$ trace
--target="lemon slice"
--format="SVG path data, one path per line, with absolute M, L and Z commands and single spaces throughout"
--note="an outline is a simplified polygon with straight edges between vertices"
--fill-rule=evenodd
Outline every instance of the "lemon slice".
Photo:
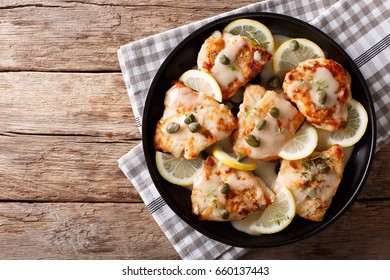
M 197 70 L 189 70 L 183 73 L 179 79 L 181 81 L 188 87 L 194 90 L 199 92 L 203 92 L 209 95 L 219 102 L 222 102 L 222 95 L 220 87 L 216 80 L 208 73 Z
M 296 133 L 293 139 L 279 154 L 281 158 L 289 160 L 296 160 L 304 158 L 310 155 L 314 151 L 317 146 L 318 141 L 318 137 L 317 130 L 311 125 L 305 122 L 299 129 Z
M 277 49 L 273 58 L 273 69 L 276 74 L 283 76 L 288 72 L 295 68 L 299 63 L 308 59 L 319 57 L 325 57 L 324 53 L 320 47 L 316 44 L 308 39 L 300 38 L 295 38 L 288 40 L 281 44 L 278 49 Z
M 159 172 L 164 179 L 171 183 L 182 186 L 189 186 L 193 184 L 195 178 L 200 172 L 203 166 L 204 160 L 199 157 L 194 159 L 188 160 L 183 157 L 177 158 L 169 154 L 156 151 L 156 165 Z
M 255 223 L 250 226 L 250 230 L 262 234 L 270 234 L 278 232 L 282 230 L 288 226 L 294 218 L 295 214 L 295 201 L 293 195 L 287 187 L 281 187 L 276 194 L 276 198 L 274 202 L 268 205 L 265 209 L 261 214 L 259 218 Z
M 228 153 L 224 151 L 222 147 L 218 145 L 214 145 L 212 149 L 212 154 L 223 163 L 229 166 L 230 167 L 241 170 L 245 170 L 250 171 L 256 169 L 257 165 L 255 161 L 249 159 L 245 159 L 242 161 L 238 161 L 236 156 L 235 158 L 235 153 Z
M 251 39 L 253 43 L 260 45 L 266 49 L 267 51 L 272 53 L 274 49 L 274 39 L 272 34 L 268 28 L 263 24 L 257 21 L 249 19 L 239 19 L 232 22 L 225 27 L 223 31 L 230 33 L 234 35 L 240 35 L 245 36 Z
M 348 122 L 345 128 L 341 130 L 337 131 L 333 131 L 330 135 L 328 141 L 331 145 L 338 144 L 344 147 L 348 147 L 353 145 L 357 143 L 363 136 L 366 130 L 368 122 L 368 116 L 366 111 L 362 105 L 357 101 L 352 99 L 347 103 L 348 109 Z

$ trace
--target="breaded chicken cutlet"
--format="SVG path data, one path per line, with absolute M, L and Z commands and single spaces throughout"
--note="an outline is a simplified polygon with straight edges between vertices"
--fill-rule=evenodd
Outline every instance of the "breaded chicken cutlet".
M 238 154 L 244 154 L 253 159 L 266 160 L 274 160 L 279 158 L 278 154 L 293 138 L 297 130 L 304 120 L 304 116 L 288 101 L 276 92 L 267 90 L 261 86 L 248 84 L 245 88 L 243 102 L 240 106 L 240 110 L 238 114 L 238 127 L 233 136 L 233 149 Z
M 307 118 L 308 122 L 319 128 L 331 131 L 340 130 L 345 126 L 348 120 L 347 103 L 352 97 L 351 88 L 351 78 L 347 71 L 338 63 L 332 60 L 324 58 L 314 58 L 302 62 L 294 69 L 286 74 L 283 84 L 283 91 L 287 94 L 291 101 L 295 103 L 300 112 Z
M 249 38 L 224 32 L 215 31 L 209 38 L 205 40 L 198 55 L 197 62 L 198 68 L 202 71 L 209 73 L 216 79 L 221 88 L 223 100 L 228 100 L 236 93 L 238 89 L 254 78 L 263 68 L 266 62 L 270 60 L 272 55 L 259 45 L 253 43 Z
M 326 212 L 328 209 L 337 190 L 343 175 L 344 164 L 344 153 L 342 147 L 337 144 L 325 151 L 321 152 L 315 152 L 307 158 L 292 161 L 288 160 L 282 160 L 279 172 L 273 188 L 276 192 L 279 187 L 284 186 L 288 187 L 291 191 L 295 199 L 296 205 L 296 214 L 306 219 L 314 221 L 322 221 Z
M 192 204 L 192 210 L 194 214 L 199 216 L 201 220 L 220 221 L 225 221 L 242 220 L 250 213 L 258 212 L 267 205 L 275 200 L 275 196 L 262 180 L 249 171 L 244 171 L 232 168 L 224 164 L 213 156 L 209 156 L 206 160 L 201 172 L 196 178 L 193 186 L 191 198 Z
M 218 102 L 214 99 L 206 94 L 201 92 L 196 92 L 185 86 L 180 82 L 176 82 L 166 93 L 164 103 L 165 109 L 162 117 L 157 124 L 154 140 L 155 149 L 170 153 L 175 157 L 183 156 L 187 159 L 192 159 L 197 157 L 204 149 L 218 141 L 227 138 L 237 126 L 237 121 L 227 106 Z

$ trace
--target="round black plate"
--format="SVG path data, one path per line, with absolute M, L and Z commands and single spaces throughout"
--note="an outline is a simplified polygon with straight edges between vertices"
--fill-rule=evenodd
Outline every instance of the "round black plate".
M 371 96 L 365 81 L 358 69 L 350 58 L 341 47 L 328 36 L 316 28 L 302 21 L 283 15 L 268 13 L 245 13 L 219 19 L 204 26 L 190 35 L 174 49 L 161 66 L 154 79 L 149 90 L 143 115 L 143 145 L 146 161 L 153 181 L 161 195 L 169 206 L 175 213 L 192 227 L 210 238 L 230 245 L 242 247 L 272 247 L 300 241 L 317 232 L 333 222 L 351 205 L 361 189 L 369 172 L 375 149 L 376 137 L 375 115 Z M 163 114 L 164 108 L 163 104 L 166 91 L 170 88 L 173 80 L 177 80 L 182 73 L 196 65 L 197 55 L 203 42 L 214 30 L 222 30 L 229 22 L 241 18 L 247 18 L 259 21 L 266 25 L 273 34 L 278 34 L 290 37 L 302 37 L 311 40 L 319 45 L 327 53 L 327 57 L 336 61 L 345 67 L 352 77 L 352 86 L 353 98 L 359 101 L 367 110 L 369 118 L 368 128 L 364 136 L 356 145 L 350 160 L 345 169 L 344 176 L 335 197 L 322 222 L 313 222 L 297 217 L 293 221 L 286 229 L 276 234 L 256 236 L 252 236 L 234 229 L 229 222 L 211 222 L 199 221 L 198 217 L 191 214 L 190 191 L 182 187 L 171 184 L 160 176 L 155 163 L 155 150 L 153 146 L 153 140 L 155 132 L 156 124 Z

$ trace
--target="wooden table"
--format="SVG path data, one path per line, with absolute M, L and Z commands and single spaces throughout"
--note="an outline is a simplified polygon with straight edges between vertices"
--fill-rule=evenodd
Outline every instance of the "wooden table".
M 231 1 L 211 0 L 192 1 L 178 0 L 141 0 L 137 1 L 115 0 L 14 0 L 0 2 L 0 106 L 1 110 L 0 137 L 0 259 L 179 259 L 178 255 L 155 222 L 132 185 L 118 168 L 117 159 L 139 143 L 141 136 L 136 126 L 115 52 L 121 45 L 138 39 L 255 2 L 250 0 Z M 252 250 L 244 259 L 390 259 L 390 180 L 389 169 L 390 146 L 386 145 L 376 156 L 369 178 L 357 201 L 336 223 L 318 234 L 300 243 L 277 248 Z

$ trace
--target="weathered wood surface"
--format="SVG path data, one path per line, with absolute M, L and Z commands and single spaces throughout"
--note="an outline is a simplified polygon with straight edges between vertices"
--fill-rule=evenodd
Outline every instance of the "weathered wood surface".
M 2 56 L 0 63 L 0 69 L 11 70 L 66 71 L 118 71 L 119 67 L 115 52 L 121 45 L 133 41 L 221 13 L 256 2 L 252 0 L 226 1 L 211 0 L 207 1 L 186 1 L 170 0 L 166 1 L 154 0 L 149 1 L 103 0 L 56 1 L 52 0 L 29 0 L 9 1 L 0 2 L 0 20 L 1 24 L 0 41 L 0 52 Z
M 95 204 L 85 203 L 0 203 L 0 259 L 151 259 L 175 259 L 179 257 L 161 230 L 154 221 L 143 204 L 113 203 L 99 203 Z M 375 201 L 369 204 L 362 202 L 355 203 L 350 210 L 343 215 L 340 220 L 323 231 L 301 242 L 277 248 L 253 249 L 243 259 L 388 259 L 390 255 L 390 241 L 388 237 L 389 222 L 387 218 L 390 214 L 390 201 Z M 378 223 L 378 212 L 382 219 L 382 223 Z
M 148 212 L 135 189 L 118 168 L 117 159 L 140 142 L 141 135 L 135 123 L 118 63 L 116 52 L 120 45 L 201 19 L 257 2 L 253 0 L 228 1 L 202 0 L 197 2 L 172 0 L 165 1 L 85 0 L 72 1 L 48 0 L 7 0 L 0 3 L 0 130 L 0 259 L 178 259 L 178 255 Z M 302 242 L 278 248 L 252 250 L 243 258 L 264 259 L 347 259 L 366 258 L 379 259 L 390 258 L 389 241 L 390 177 L 387 167 L 390 154 L 390 144 L 377 154 L 365 186 L 358 199 L 340 220 L 322 232 Z

